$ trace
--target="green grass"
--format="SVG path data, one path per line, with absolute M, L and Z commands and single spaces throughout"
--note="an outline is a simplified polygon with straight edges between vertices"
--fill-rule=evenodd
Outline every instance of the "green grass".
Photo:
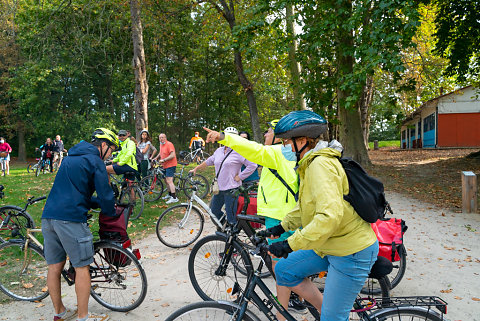
M 378 142 L 379 148 L 388 147 L 396 147 L 400 148 L 400 141 L 398 140 L 393 140 L 391 141 L 380 141 Z M 369 146 L 370 150 L 373 150 L 374 146 L 374 144 L 373 142 L 369 142 Z
M 0 183 L 5 186 L 5 197 L 0 202 L 0 206 L 9 205 L 15 205 L 23 208 L 28 198 L 32 196 L 37 197 L 44 195 L 48 195 L 53 184 L 56 173 L 52 174 L 41 174 L 37 177 L 33 174 L 29 174 L 26 169 L 27 163 L 10 163 L 10 175 L 5 177 L 0 177 Z M 137 220 L 133 221 L 129 224 L 128 233 L 133 241 L 140 239 L 154 232 L 158 218 L 168 206 L 162 199 L 155 202 L 145 202 L 144 210 L 141 217 Z M 28 207 L 27 211 L 33 218 L 37 227 L 41 226 L 41 214 L 46 201 L 42 201 Z M 210 182 L 213 178 L 214 168 L 210 167 L 199 173 L 206 177 Z M 91 222 L 91 230 L 94 231 L 98 230 L 98 214 L 93 212 L 94 216 Z M 182 190 L 179 194 L 180 202 L 187 200 Z M 196 166 L 192 164 L 186 167 L 184 174 Z M 180 166 L 176 166 L 178 171 Z

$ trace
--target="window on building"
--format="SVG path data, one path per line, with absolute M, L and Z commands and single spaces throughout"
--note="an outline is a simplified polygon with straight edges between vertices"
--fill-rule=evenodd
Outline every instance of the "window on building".
M 424 118 L 423 122 L 424 132 L 426 132 L 435 129 L 435 113 L 432 113 L 432 114 Z

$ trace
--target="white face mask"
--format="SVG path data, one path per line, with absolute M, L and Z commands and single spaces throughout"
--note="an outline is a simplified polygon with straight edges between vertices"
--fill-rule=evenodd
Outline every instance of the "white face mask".
M 5 141 L 4 140 L 0 140 L 0 142 L 2 145 Z
M 198 137 L 200 135 L 196 134 L 195 133 L 195 137 Z

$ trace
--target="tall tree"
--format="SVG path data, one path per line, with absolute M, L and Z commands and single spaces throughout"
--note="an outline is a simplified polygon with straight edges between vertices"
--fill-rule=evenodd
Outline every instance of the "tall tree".
M 134 94 L 135 112 L 135 126 L 137 139 L 139 139 L 139 135 L 143 128 L 148 128 L 148 85 L 146 71 L 145 53 L 143 39 L 143 29 L 141 19 L 140 3 L 136 0 L 130 0 L 130 8 L 132 23 L 133 61 L 132 62 L 135 75 L 135 90 Z
M 304 96 L 301 90 L 301 68 L 299 63 L 296 57 L 297 53 L 297 42 L 295 30 L 295 25 L 294 6 L 291 4 L 286 4 L 286 29 L 289 45 L 288 53 L 292 87 L 293 91 L 294 99 L 298 109 L 306 109 L 306 104 Z
M 237 76 L 244 90 L 248 103 L 249 108 L 251 125 L 253 133 L 254 139 L 259 142 L 262 137 L 259 123 L 259 119 L 254 88 L 252 83 L 247 76 L 244 68 L 242 52 L 241 52 L 238 44 L 233 46 L 235 70 L 236 70 Z M 235 12 L 235 0 L 226 0 L 207 0 L 227 22 L 231 32 L 234 33 L 237 26 L 237 22 Z
M 438 6 L 438 14 L 435 20 L 437 27 L 435 35 L 437 39 L 436 46 L 436 53 L 447 58 L 449 63 L 448 67 L 445 71 L 446 75 L 458 75 L 459 80 L 463 81 L 468 78 L 472 78 L 478 82 L 480 73 L 480 49 L 479 45 L 480 39 L 480 2 L 469 0 L 461 1 L 439 0 L 432 1 Z

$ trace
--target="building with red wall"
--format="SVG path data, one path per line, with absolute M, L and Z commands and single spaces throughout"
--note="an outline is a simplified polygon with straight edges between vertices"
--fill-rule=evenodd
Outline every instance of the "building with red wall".
M 401 147 L 406 149 L 413 148 L 461 147 L 480 147 L 480 90 L 472 86 L 468 86 L 435 98 L 426 102 L 419 108 L 407 117 L 401 127 Z

